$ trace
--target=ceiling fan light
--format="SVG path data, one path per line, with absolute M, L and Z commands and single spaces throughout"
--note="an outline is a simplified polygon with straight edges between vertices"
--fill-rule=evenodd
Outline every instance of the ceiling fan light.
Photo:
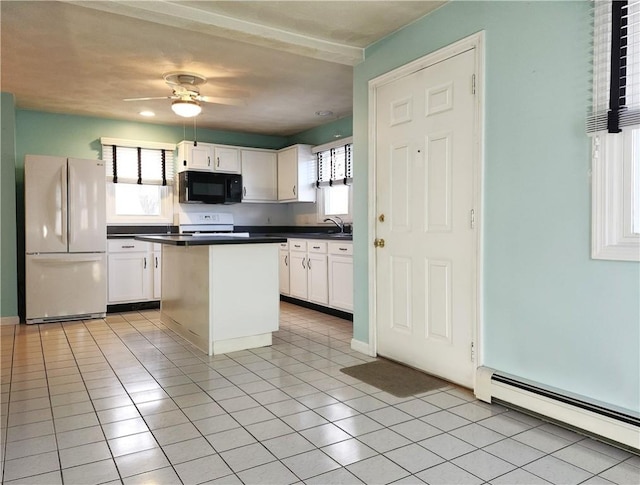
M 199 103 L 195 101 L 191 100 L 177 100 L 172 103 L 171 107 L 175 114 L 179 116 L 187 118 L 196 116 L 201 113 L 202 109 Z

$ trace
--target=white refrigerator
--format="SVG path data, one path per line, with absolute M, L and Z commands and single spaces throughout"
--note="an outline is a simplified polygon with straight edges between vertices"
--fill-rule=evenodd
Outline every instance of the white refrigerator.
M 60 157 L 26 155 L 25 160 L 25 234 L 26 324 L 105 317 L 106 309 L 106 224 L 105 173 L 104 162 L 97 160 L 85 160 Z

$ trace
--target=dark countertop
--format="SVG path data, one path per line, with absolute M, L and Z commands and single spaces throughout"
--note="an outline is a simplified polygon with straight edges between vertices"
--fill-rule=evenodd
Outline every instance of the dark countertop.
M 251 232 L 251 238 L 284 238 L 284 240 L 280 242 L 286 242 L 286 239 L 313 239 L 327 240 L 348 241 L 352 241 L 352 234 L 344 233 L 343 234 L 337 233 L 275 233 Z M 185 237 L 192 237 L 190 236 L 182 236 L 178 234 L 170 233 L 152 233 L 148 234 L 132 233 L 120 233 L 118 234 L 108 234 L 107 239 L 129 238 L 129 239 L 146 237 L 151 236 L 159 236 L 164 237 L 168 236 L 172 237 L 176 236 Z M 220 236 L 214 236 L 219 240 Z M 239 239 L 231 237 L 227 239 Z M 156 239 L 151 242 L 158 242 Z M 201 238 L 206 236 L 196 236 Z
M 235 237 L 225 236 L 212 236 L 170 235 L 137 235 L 134 239 L 143 241 L 180 246 L 197 246 L 235 244 L 249 244 L 272 243 L 279 243 L 288 241 L 285 237 L 265 236 Z

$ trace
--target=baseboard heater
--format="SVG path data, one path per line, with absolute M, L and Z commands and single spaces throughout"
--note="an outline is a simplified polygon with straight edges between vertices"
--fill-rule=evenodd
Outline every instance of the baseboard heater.
M 513 406 L 556 422 L 565 424 L 574 429 L 583 431 L 636 452 L 640 452 L 640 415 L 634 415 L 622 409 L 615 409 L 600 403 L 566 393 L 486 367 L 477 368 L 475 394 L 478 399 L 487 402 L 500 403 Z

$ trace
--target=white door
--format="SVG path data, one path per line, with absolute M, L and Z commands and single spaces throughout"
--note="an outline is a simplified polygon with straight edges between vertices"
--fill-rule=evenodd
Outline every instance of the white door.
M 25 247 L 26 253 L 54 253 L 67 252 L 68 247 L 67 230 L 67 159 L 62 157 L 40 156 L 27 155 L 25 159 Z M 105 185 L 103 172 L 103 186 Z
M 97 160 L 68 159 L 68 221 L 69 252 L 106 252 L 106 216 L 105 173 L 104 162 Z
M 376 276 L 377 348 L 379 354 L 468 387 L 473 387 L 474 366 L 471 351 L 475 320 L 476 270 L 476 234 L 471 224 L 474 201 L 473 145 L 475 125 L 475 96 L 472 90 L 476 51 L 470 50 L 377 88 L 376 153 L 376 238 L 384 240 L 384 246 L 376 249 L 377 272 Z

